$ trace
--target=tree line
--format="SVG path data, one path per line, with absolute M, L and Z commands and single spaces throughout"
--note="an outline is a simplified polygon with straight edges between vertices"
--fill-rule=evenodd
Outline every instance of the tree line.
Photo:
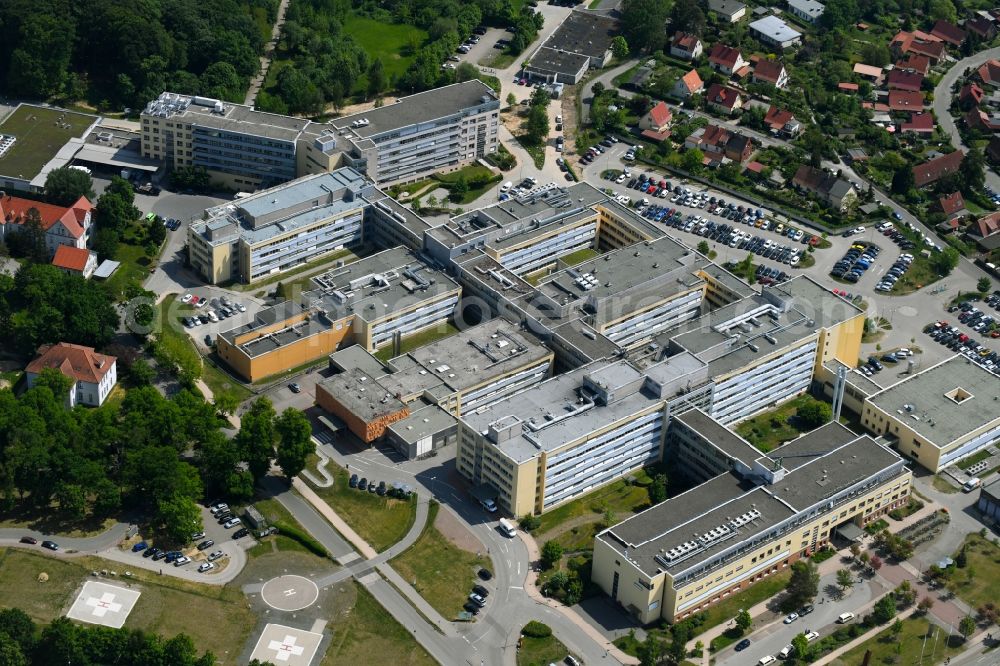
M 141 107 L 167 89 L 242 102 L 250 78 L 257 72 L 266 37 L 263 30 L 275 21 L 279 0 L 11 0 L 0 4 L 0 24 L 5 38 L 0 41 L 0 89 L 5 95 L 40 100 L 53 98 L 70 102 L 84 100 L 101 107 Z

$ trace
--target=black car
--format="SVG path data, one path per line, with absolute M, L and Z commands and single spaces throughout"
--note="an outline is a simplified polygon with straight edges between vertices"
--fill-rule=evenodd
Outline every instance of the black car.
M 359 478 L 357 474 L 352 474 L 349 480 L 349 488 L 357 488 L 359 482 Z
M 361 478 L 357 485 L 357 489 L 362 491 L 366 490 L 368 486 L 368 482 L 367 478 L 362 477 L 364 478 Z
M 807 615 L 813 612 L 814 608 L 813 604 L 807 604 L 801 608 L 797 613 L 801 616 Z
M 20 543 L 34 545 L 38 543 L 37 539 L 33 537 L 29 536 L 25 536 L 20 538 Z
M 473 615 L 478 615 L 480 608 L 475 604 L 470 601 L 465 603 L 463 607 L 465 610 Z
M 385 482 L 381 481 L 376 489 L 376 493 L 380 496 L 385 496 L 387 490 Z
M 60 547 L 56 543 L 50 540 L 45 540 L 41 542 L 41 547 L 54 551 L 58 551 Z
M 143 558 L 155 557 L 156 554 L 163 552 L 157 548 L 149 548 L 144 550 L 142 554 Z
M 493 576 L 491 572 L 484 568 L 480 568 L 477 574 L 480 579 L 486 581 L 491 580 Z
M 483 586 L 479 585 L 474 585 L 472 589 L 474 592 L 484 598 L 489 597 L 489 590 Z
M 735 651 L 741 651 L 749 647 L 751 643 L 750 639 L 744 639 L 735 645 Z
M 213 539 L 208 539 L 201 542 L 197 545 L 197 550 L 204 550 L 214 545 L 215 543 Z
M 241 539 L 249 534 L 249 530 L 245 527 L 240 529 L 233 533 L 233 539 Z
M 152 556 L 152 561 L 159 561 L 164 559 L 167 557 L 167 553 L 161 550 L 157 549 L 152 549 L 155 551 Z

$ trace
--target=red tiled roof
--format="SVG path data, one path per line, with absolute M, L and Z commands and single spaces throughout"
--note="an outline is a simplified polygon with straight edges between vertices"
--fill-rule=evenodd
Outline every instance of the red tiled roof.
M 709 63 L 716 64 L 725 67 L 729 69 L 733 69 L 741 55 L 740 49 L 727 46 L 717 42 L 713 47 L 709 55 Z
M 655 142 L 660 143 L 668 139 L 670 135 L 669 132 L 658 132 L 654 130 L 649 129 L 641 132 L 642 137 Z
M 978 218 L 975 223 L 976 229 L 981 237 L 985 238 L 994 234 L 1000 233 L 1000 213 L 994 213 Z
M 995 59 L 991 59 L 982 64 L 977 71 L 981 80 L 985 83 L 993 85 L 997 85 L 1000 84 L 1000 61 Z
M 76 271 L 82 273 L 85 269 L 90 256 L 90 251 L 86 249 L 78 248 L 65 245 L 59 245 L 56 250 L 55 255 L 52 261 L 52 265 L 63 269 Z
M 873 66 L 861 63 L 856 63 L 853 68 L 853 72 L 856 74 L 874 79 L 880 79 L 884 75 L 884 71 L 881 67 Z
M 1000 127 L 1000 121 L 994 117 L 989 115 L 984 111 L 977 107 L 971 107 L 964 117 L 967 126 L 974 129 L 980 129 L 988 131 L 997 131 Z
M 851 82 L 839 82 L 838 85 L 838 89 L 842 91 L 849 92 L 857 92 L 859 88 L 858 84 Z
M 40 216 L 43 230 L 47 231 L 57 223 L 62 223 L 74 238 L 80 238 L 84 232 L 82 224 L 87 212 L 91 211 L 93 207 L 87 198 L 82 197 L 70 207 L 63 207 L 31 200 L 8 196 L 4 196 L 0 201 L 0 224 L 22 224 L 29 210 L 34 208 Z
M 887 80 L 889 90 L 895 89 L 915 92 L 920 90 L 923 79 L 923 75 L 918 73 L 899 69 L 894 69 L 889 74 Z
M 681 79 L 688 91 L 692 93 L 704 87 L 704 84 L 698 73 L 694 68 L 687 73 Z
M 932 113 L 913 113 L 908 121 L 903 123 L 901 127 L 901 131 L 907 131 L 921 133 L 931 133 L 934 129 L 934 121 Z
M 947 21 L 943 20 L 938 20 L 932 29 L 931 34 L 950 44 L 956 46 L 960 46 L 964 40 L 966 35 L 963 30 Z
M 896 63 L 896 67 L 901 69 L 912 70 L 926 76 L 930 67 L 930 61 L 927 56 L 914 54 L 908 54 L 906 58 L 900 60 Z
M 794 117 L 791 111 L 785 110 L 772 105 L 768 110 L 764 118 L 764 123 L 775 130 L 779 130 L 784 127 L 787 122 L 791 121 Z
M 657 126 L 662 126 L 668 124 L 672 118 L 672 114 L 670 109 L 662 100 L 648 112 L 653 123 Z
M 763 171 L 764 167 L 762 163 L 756 161 L 752 161 L 747 163 L 746 168 L 749 171 L 759 174 Z
M 784 71 L 784 66 L 780 61 L 774 60 L 761 59 L 757 64 L 754 70 L 754 78 L 766 81 L 771 83 L 776 84 Z
M 688 52 L 693 52 L 698 44 L 699 40 L 697 36 L 689 33 L 677 32 L 670 45 Z
M 973 82 L 965 85 L 961 88 L 959 95 L 959 101 L 970 101 L 977 106 L 983 98 L 984 92 L 980 86 Z
M 891 111 L 909 111 L 922 109 L 924 104 L 924 98 L 922 93 L 905 91 L 894 90 L 889 92 L 888 97 L 888 104 Z
M 990 21 L 980 16 L 967 20 L 964 25 L 965 28 L 981 37 L 990 38 L 996 34 L 996 26 Z
M 948 195 L 939 198 L 939 204 L 941 209 L 945 215 L 951 215 L 965 208 L 965 204 L 961 192 L 956 191 Z
M 913 167 L 914 179 L 915 186 L 919 188 L 932 183 L 943 177 L 950 175 L 957 172 L 964 157 L 964 152 L 959 149 L 954 152 L 932 159 Z
M 943 56 L 945 49 L 944 44 L 940 42 L 921 42 L 914 40 L 909 47 L 908 52 L 914 53 L 938 60 Z
M 709 103 L 717 105 L 730 110 L 734 108 L 739 99 L 739 94 L 736 90 L 717 84 L 712 84 L 708 90 L 706 97 Z
M 912 33 L 915 39 L 925 42 L 934 43 L 941 42 L 942 38 L 932 33 L 928 33 L 920 30 L 914 30 Z
M 93 348 L 67 343 L 60 343 L 50 346 L 44 346 L 39 349 L 39 356 L 26 367 L 27 372 L 36 374 L 47 368 L 57 368 L 66 376 L 79 381 L 98 383 L 108 373 L 115 362 L 115 357 L 97 353 Z

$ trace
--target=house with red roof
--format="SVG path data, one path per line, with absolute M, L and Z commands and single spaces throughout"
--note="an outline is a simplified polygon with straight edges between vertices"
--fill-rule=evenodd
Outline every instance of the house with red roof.
M 51 264 L 69 274 L 79 275 L 85 279 L 89 278 L 96 269 L 98 264 L 96 253 L 86 249 L 63 245 L 58 245 Z
M 26 367 L 27 384 L 29 388 L 33 386 L 39 374 L 46 368 L 54 368 L 73 381 L 67 398 L 68 406 L 73 407 L 79 404 L 97 407 L 102 405 L 117 382 L 116 365 L 116 357 L 98 353 L 91 347 L 60 342 L 54 345 L 47 345 L 39 348 L 39 356 Z
M 856 63 L 853 68 L 853 72 L 859 76 L 868 79 L 874 86 L 879 86 L 883 83 L 884 73 L 883 68 L 860 63 Z
M 922 93 L 893 90 L 888 93 L 888 103 L 890 111 L 898 112 L 899 111 L 922 111 L 924 104 L 924 98 Z
M 1000 130 L 1000 116 L 991 116 L 981 109 L 977 107 L 973 107 L 965 114 L 964 119 L 967 126 L 971 129 L 987 132 L 995 132 Z
M 1000 60 L 994 59 L 990 59 L 978 68 L 977 73 L 980 79 L 984 84 L 994 86 L 1000 85 Z
M 703 44 L 697 36 L 692 34 L 681 32 L 677 32 L 671 41 L 670 48 L 670 55 L 687 60 L 693 60 L 701 56 L 703 52 Z
M 670 124 L 672 120 L 672 113 L 669 107 L 661 100 L 640 118 L 638 125 L 644 137 L 657 142 L 661 142 L 668 137 Z
M 976 17 L 965 21 L 964 27 L 968 32 L 976 35 L 980 38 L 986 41 L 991 41 L 997 34 L 997 28 L 994 22 L 987 19 L 981 16 Z
M 79 248 L 86 248 L 91 234 L 91 221 L 93 206 L 84 196 L 68 207 L 64 207 L 22 198 L 3 195 L 0 199 L 0 240 L 7 238 L 9 234 L 19 233 L 27 220 L 35 214 L 39 217 L 41 227 L 45 233 L 45 244 L 50 256 L 54 256 L 58 246 L 63 245 Z
M 681 99 L 686 99 L 693 95 L 703 92 L 704 88 L 704 83 L 700 77 L 696 70 L 692 69 L 677 81 L 671 91 L 671 96 Z
M 721 113 L 728 115 L 732 115 L 742 108 L 743 102 L 740 94 L 737 90 L 718 84 L 712 84 L 707 91 L 705 98 L 709 108 Z
M 747 65 L 738 48 L 730 47 L 717 42 L 711 50 L 709 54 L 709 64 L 714 69 L 730 76 Z
M 937 21 L 932 29 L 930 34 L 951 45 L 956 47 L 961 46 L 966 37 L 965 31 L 949 22 L 942 19 Z
M 908 54 L 905 58 L 898 60 L 895 67 L 899 69 L 907 70 L 916 72 L 926 77 L 931 67 L 930 59 L 926 56 L 914 54 Z
M 755 83 L 764 83 L 772 85 L 779 89 L 783 89 L 787 87 L 789 80 L 788 72 L 781 61 L 762 58 L 757 61 L 753 71 L 752 80 Z
M 979 105 L 984 97 L 984 92 L 982 88 L 974 82 L 965 85 L 960 89 L 959 96 L 959 103 L 963 108 L 967 108 Z
M 966 232 L 967 236 L 974 240 L 980 247 L 986 250 L 993 250 L 1000 246 L 1000 212 L 995 212 L 979 218 L 970 224 Z
M 917 188 L 931 184 L 945 177 L 958 173 L 965 152 L 958 150 L 952 152 L 932 159 L 913 167 L 914 183 Z
M 927 57 L 931 65 L 936 65 L 945 52 L 945 44 L 936 37 L 919 32 L 899 31 L 890 42 L 890 48 L 897 58 L 910 54 L 921 55 Z
M 842 92 L 855 93 L 859 91 L 859 86 L 857 83 L 849 82 L 838 82 L 838 89 Z
M 966 209 L 964 199 L 960 191 L 955 191 L 950 194 L 940 197 L 937 203 L 938 207 L 948 220 L 958 219 L 969 214 L 969 211 Z
M 927 136 L 933 134 L 934 130 L 934 122 L 933 113 L 925 112 L 911 114 L 910 119 L 901 123 L 900 132 Z
M 771 133 L 788 137 L 793 137 L 798 135 L 802 129 L 801 124 L 790 111 L 771 105 L 764 117 L 764 124 L 767 125 Z
M 710 124 L 692 133 L 685 141 L 685 148 L 690 149 L 697 148 L 705 154 L 709 162 L 721 162 L 724 157 L 741 164 L 746 162 L 752 154 L 754 149 L 753 142 L 749 137 L 721 126 Z
M 853 202 L 857 202 L 857 193 L 850 182 L 825 171 L 808 165 L 801 165 L 792 178 L 792 185 L 801 191 L 811 193 L 842 212 Z
M 887 78 L 887 85 L 890 90 L 901 90 L 913 92 L 920 92 L 924 76 L 916 72 L 897 69 L 893 69 L 889 74 Z

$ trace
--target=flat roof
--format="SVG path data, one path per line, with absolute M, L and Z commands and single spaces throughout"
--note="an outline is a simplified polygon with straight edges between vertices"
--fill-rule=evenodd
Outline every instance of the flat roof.
M 554 48 L 543 46 L 537 50 L 525 68 L 548 72 L 576 76 L 588 67 L 590 58 L 585 54 L 567 52 Z
M 427 437 L 431 437 L 441 432 L 457 426 L 458 419 L 437 405 L 427 405 L 418 409 L 405 418 L 391 424 L 388 428 L 397 438 L 409 444 L 416 442 Z
M 71 140 L 77 140 L 71 144 L 73 154 L 82 144 L 82 139 L 91 127 L 101 121 L 99 116 L 69 111 L 53 107 L 21 103 L 0 122 L 0 134 L 14 136 L 16 141 L 0 159 L 0 174 L 13 178 L 31 181 L 54 159 L 60 154 Z M 64 166 L 66 162 L 62 162 L 59 166 Z
M 576 9 L 569 14 L 545 43 L 545 47 L 566 52 L 581 54 L 591 58 L 602 58 L 610 48 L 611 42 L 618 33 L 619 22 L 614 18 L 605 14 Z
M 761 457 L 761 452 L 746 440 L 699 409 L 693 408 L 673 418 L 684 424 L 689 428 L 699 434 L 725 454 L 740 461 L 748 467 L 751 467 L 754 461 Z
M 793 29 L 783 20 L 773 15 L 769 15 L 765 17 L 752 22 L 749 27 L 768 37 L 778 43 L 782 43 L 801 38 L 801 33 Z
M 367 373 L 360 369 L 354 368 L 335 375 L 320 383 L 324 390 L 353 415 L 365 422 L 371 422 L 379 418 L 394 414 L 407 409 L 406 405 L 392 394 L 391 390 Z
M 1000 380 L 987 369 L 961 355 L 956 355 L 936 365 L 915 374 L 869 398 L 874 406 L 892 415 L 934 446 L 944 448 L 971 432 L 988 424 L 1000 422 Z
M 484 106 L 499 108 L 499 102 L 496 93 L 488 86 L 477 78 L 467 81 L 444 86 L 401 98 L 392 104 L 345 116 L 332 120 L 331 124 L 339 130 L 347 129 L 362 138 L 376 138 L 380 134 L 458 114 Z M 360 119 L 367 119 L 368 125 L 352 128 L 351 124 Z
M 341 371 L 347 371 L 355 367 L 376 378 L 383 376 L 388 372 L 382 362 L 360 345 L 350 345 L 329 355 L 330 364 L 336 366 Z
M 194 125 L 288 142 L 295 141 L 313 121 L 306 119 L 259 111 L 245 105 L 222 101 L 211 98 L 167 92 L 163 92 L 158 98 L 149 102 L 143 111 L 143 115 L 165 118 L 174 118 Z

